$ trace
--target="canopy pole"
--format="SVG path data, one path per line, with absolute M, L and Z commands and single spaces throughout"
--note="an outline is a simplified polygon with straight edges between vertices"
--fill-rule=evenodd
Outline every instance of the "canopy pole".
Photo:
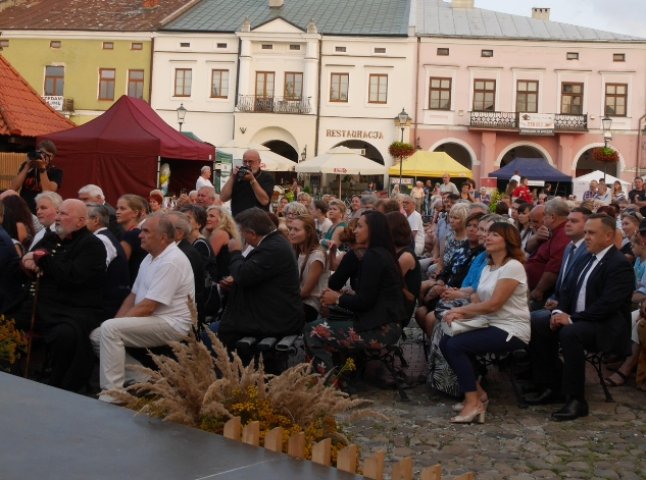
M 157 161 L 157 171 L 156 188 L 160 189 L 160 174 L 161 160 L 161 156 L 158 156 Z

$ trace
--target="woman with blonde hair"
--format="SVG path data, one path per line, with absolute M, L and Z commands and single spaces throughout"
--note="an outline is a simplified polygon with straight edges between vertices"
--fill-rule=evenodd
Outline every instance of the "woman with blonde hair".
M 145 199 L 139 195 L 131 194 L 124 194 L 118 199 L 116 207 L 116 221 L 124 230 L 121 242 L 128 261 L 131 286 L 137 276 L 140 264 L 146 256 L 147 252 L 141 248 L 141 241 L 139 237 L 140 231 L 140 224 L 146 215 L 148 210 L 148 205 Z
M 328 210 L 328 218 L 332 221 L 332 225 L 323 237 L 320 243 L 322 247 L 327 249 L 334 245 L 338 246 L 340 243 L 339 236 L 344 230 L 347 225 L 345 221 L 346 210 L 347 210 L 345 203 L 337 199 L 329 201 Z
M 221 206 L 210 206 L 207 210 L 207 218 L 205 230 L 205 235 L 209 241 L 213 254 L 216 258 L 217 272 L 216 282 L 229 275 L 229 260 L 228 241 L 234 238 L 240 241 L 240 235 L 236 223 L 229 213 Z

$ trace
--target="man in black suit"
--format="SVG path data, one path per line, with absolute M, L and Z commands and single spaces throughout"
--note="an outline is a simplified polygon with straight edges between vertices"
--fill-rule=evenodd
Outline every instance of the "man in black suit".
M 586 222 L 584 232 L 588 254 L 577 261 L 561 285 L 558 300 L 558 308 L 554 309 L 549 317 L 533 318 L 530 348 L 535 382 L 544 387 L 538 394 L 524 398 L 531 404 L 554 403 L 565 395 L 566 403 L 561 409 L 553 413 L 551 419 L 558 421 L 572 420 L 588 414 L 588 406 L 584 397 L 585 375 L 585 351 L 590 350 L 625 354 L 630 352 L 631 296 L 634 285 L 634 274 L 631 266 L 625 257 L 614 245 L 616 224 L 614 219 L 604 214 L 592 214 Z M 563 366 L 559 358 L 559 344 L 563 354 Z
M 224 286 L 231 288 L 218 333 L 220 340 L 230 349 L 235 349 L 238 340 L 247 336 L 259 338 L 266 337 L 279 337 L 301 333 L 304 323 L 304 316 L 300 293 L 299 271 L 293 249 L 283 235 L 276 228 L 268 214 L 261 209 L 253 207 L 238 214 L 235 218 L 240 227 L 240 232 L 246 243 L 254 248 L 244 257 L 241 252 L 241 242 L 233 238 L 229 243 L 230 261 L 229 265 L 231 277 L 223 279 Z

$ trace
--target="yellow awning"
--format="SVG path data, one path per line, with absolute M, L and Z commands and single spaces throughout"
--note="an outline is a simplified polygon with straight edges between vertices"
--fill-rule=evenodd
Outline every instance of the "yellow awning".
M 419 150 L 412 155 L 404 160 L 402 167 L 402 176 L 409 177 L 442 177 L 446 172 L 452 177 L 472 178 L 472 171 L 462 165 L 445 152 L 432 152 Z M 400 172 L 400 167 L 399 162 L 389 168 L 389 176 L 399 176 Z

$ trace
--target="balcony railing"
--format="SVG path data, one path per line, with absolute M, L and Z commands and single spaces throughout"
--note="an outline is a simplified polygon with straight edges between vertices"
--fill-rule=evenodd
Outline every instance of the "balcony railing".
M 486 112 L 472 111 L 470 114 L 470 128 L 479 129 L 506 130 L 519 130 L 519 112 Z M 588 128 L 587 119 L 587 115 L 559 114 L 554 114 L 554 132 L 587 132 Z
M 297 99 L 281 97 L 263 97 L 252 95 L 239 95 L 237 107 L 239 111 L 244 112 L 282 113 L 295 114 L 307 114 L 311 112 L 310 97 L 303 99 Z

